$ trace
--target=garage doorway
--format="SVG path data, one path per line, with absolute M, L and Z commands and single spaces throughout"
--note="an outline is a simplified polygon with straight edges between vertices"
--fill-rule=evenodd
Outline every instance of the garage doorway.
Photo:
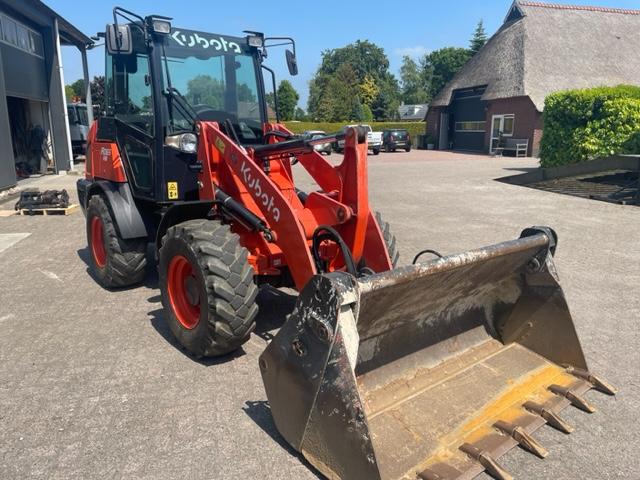
M 49 110 L 47 102 L 36 101 L 18 97 L 6 96 L 7 104 L 16 174 L 18 179 L 46 174 L 53 165 L 49 119 Z
M 452 96 L 452 101 L 448 110 L 450 116 L 449 120 L 450 130 L 450 142 L 453 150 L 479 152 L 486 151 L 486 117 L 487 103 L 482 99 L 486 89 L 485 85 L 477 87 L 455 90 Z

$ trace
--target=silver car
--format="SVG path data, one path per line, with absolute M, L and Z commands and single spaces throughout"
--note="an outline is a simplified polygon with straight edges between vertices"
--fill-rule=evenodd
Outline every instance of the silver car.
M 318 153 L 330 155 L 332 152 L 332 148 L 331 143 L 325 143 L 319 144 L 314 146 L 314 148 Z M 325 136 L 327 134 L 323 131 L 316 130 L 306 131 L 302 135 L 306 139 L 314 139 Z

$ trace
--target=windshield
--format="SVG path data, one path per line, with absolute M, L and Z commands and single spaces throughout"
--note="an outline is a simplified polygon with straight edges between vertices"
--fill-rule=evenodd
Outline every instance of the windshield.
M 77 108 L 77 112 L 79 123 L 83 125 L 88 126 L 89 122 L 88 121 L 87 109 L 86 106 L 79 106 L 75 108 Z
M 222 123 L 227 119 L 231 120 L 242 143 L 253 143 L 261 141 L 263 121 L 255 57 L 246 45 L 241 46 L 242 39 L 233 39 L 216 35 L 176 30 L 169 37 L 164 50 L 166 57 L 163 67 L 165 87 L 171 86 L 179 92 L 195 111 L 198 119 L 216 121 Z M 192 120 L 178 110 L 170 107 L 171 120 L 170 128 L 177 130 L 192 129 Z
M 83 125 L 88 126 L 88 119 L 86 106 L 69 105 L 67 108 L 69 119 L 72 124 L 79 124 Z

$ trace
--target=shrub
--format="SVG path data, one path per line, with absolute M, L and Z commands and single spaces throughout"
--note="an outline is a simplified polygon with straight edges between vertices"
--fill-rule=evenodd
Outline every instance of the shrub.
M 606 87 L 558 92 L 550 95 L 545 99 L 544 124 L 544 131 L 541 143 L 541 166 L 546 167 L 582 162 L 599 157 L 623 153 L 640 153 L 640 87 L 621 85 L 616 87 Z

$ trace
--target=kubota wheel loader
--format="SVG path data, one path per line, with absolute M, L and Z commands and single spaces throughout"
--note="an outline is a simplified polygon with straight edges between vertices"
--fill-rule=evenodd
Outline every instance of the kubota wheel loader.
M 262 71 L 269 46 L 291 44 L 294 50 L 285 52 L 290 73 L 297 74 L 294 40 L 287 38 L 267 38 L 255 31 L 242 38 L 174 28 L 167 17 L 143 16 L 115 7 L 114 22 L 106 28 L 106 112 L 90 128 L 85 179 L 78 181 L 78 192 L 85 215 L 92 266 L 96 279 L 106 288 L 132 285 L 144 279 L 147 244 L 155 244 L 164 314 L 176 339 L 195 356 L 221 355 L 240 347 L 250 337 L 257 311 L 255 299 L 260 284 L 289 285 L 301 291 L 294 311 L 258 360 L 276 425 L 285 439 L 325 476 L 335 479 L 467 479 L 485 471 L 499 479 L 510 478 L 495 460 L 517 444 L 541 457 L 547 454 L 530 433 L 546 423 L 565 432 L 571 429 L 557 414 L 570 403 L 591 413 L 592 408 L 582 396 L 591 387 L 613 395 L 614 389 L 589 373 L 552 261 L 558 238 L 549 227 L 525 229 L 520 239 L 397 269 L 398 252 L 388 225 L 369 207 L 367 187 L 367 148 L 365 132 L 352 127 L 343 133 L 310 140 L 295 138 L 282 124 L 268 122 Z M 314 145 L 345 139 L 344 160 L 337 166 L 314 151 Z M 318 184 L 318 191 L 304 192 L 295 187 L 292 165 L 297 161 Z

